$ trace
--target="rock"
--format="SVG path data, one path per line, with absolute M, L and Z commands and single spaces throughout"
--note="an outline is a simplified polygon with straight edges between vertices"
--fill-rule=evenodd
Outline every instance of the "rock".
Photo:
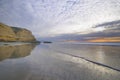
M 2 23 L 0 23 L 0 41 L 6 41 L 4 42 L 10 41 L 14 41 L 27 42 L 34 42 L 37 40 L 35 38 L 29 30 L 22 28 L 15 27 L 11 27 Z
M 53 42 L 47 41 L 43 41 L 43 43 L 51 43 Z
M 16 41 L 15 36 L 16 38 L 16 36 L 13 30 L 11 30 L 13 29 L 8 26 L 4 24 L 0 23 L 0 41 Z
M 35 38 L 29 30 L 21 28 L 11 27 L 13 30 L 15 32 L 17 41 L 21 41 L 28 42 L 36 41 L 36 39 Z

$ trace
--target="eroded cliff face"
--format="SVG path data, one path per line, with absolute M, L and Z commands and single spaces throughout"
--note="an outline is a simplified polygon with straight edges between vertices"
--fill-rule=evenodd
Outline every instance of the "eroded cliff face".
M 4 24 L 0 23 L 0 41 L 16 41 L 15 36 L 16 38 L 16 36 L 13 30 L 11 30 L 13 29 Z
M 29 30 L 23 28 L 11 27 L 2 23 L 0 23 L 0 41 L 16 41 L 29 42 L 33 42 L 37 40 L 35 38 Z
M 35 38 L 29 30 L 21 28 L 11 27 L 13 30 L 16 36 L 16 40 L 19 41 L 26 41 L 24 42 L 28 41 L 31 42 L 32 41 L 36 41 L 36 39 Z

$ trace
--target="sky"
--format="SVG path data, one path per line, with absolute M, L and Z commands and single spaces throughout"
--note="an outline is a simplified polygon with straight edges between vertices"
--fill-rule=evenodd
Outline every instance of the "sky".
M 120 29 L 118 25 L 119 25 L 120 25 L 120 0 L 0 0 L 0 22 L 4 23 L 11 26 L 26 28 L 30 30 L 37 38 L 52 37 L 61 37 L 65 38 L 72 37 L 70 38 L 77 37 L 85 36 L 89 37 L 89 36 L 93 37 L 100 36 L 104 36 L 105 31 L 109 32 L 111 34 L 107 35 L 110 36 L 114 31 L 116 35 L 120 33 Z M 100 34 L 102 34 L 101 35 L 97 35 Z M 114 26 L 116 26 L 117 24 L 117 27 Z

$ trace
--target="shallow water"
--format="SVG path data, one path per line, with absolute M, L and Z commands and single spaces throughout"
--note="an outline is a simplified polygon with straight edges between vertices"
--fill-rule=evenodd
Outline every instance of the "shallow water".
M 52 44 L 42 44 L 38 45 L 32 44 L 16 45 L 11 46 L 11 45 L 0 46 L 0 80 L 120 80 L 120 72 L 111 68 L 100 65 L 87 61 L 86 59 L 106 65 L 119 70 L 120 68 L 120 46 L 106 46 L 94 45 L 74 44 L 68 44 L 54 43 Z M 84 57 L 85 59 L 83 59 L 80 57 Z

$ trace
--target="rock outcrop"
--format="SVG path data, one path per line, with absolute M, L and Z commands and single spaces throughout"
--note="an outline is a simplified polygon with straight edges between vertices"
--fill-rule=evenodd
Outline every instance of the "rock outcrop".
M 13 30 L 16 36 L 16 40 L 18 41 L 22 41 L 27 42 L 27 41 L 31 42 L 32 41 L 36 41 L 36 39 L 35 38 L 29 30 L 21 28 L 11 27 Z
M 0 41 L 16 41 L 15 36 L 16 38 L 16 36 L 13 30 L 11 30 L 13 29 L 4 24 L 0 23 Z
M 35 38 L 29 30 L 22 28 L 15 27 L 11 27 L 2 23 L 0 23 L 0 41 L 6 41 L 4 42 L 10 41 L 14 41 L 27 42 L 34 42 L 37 40 Z

